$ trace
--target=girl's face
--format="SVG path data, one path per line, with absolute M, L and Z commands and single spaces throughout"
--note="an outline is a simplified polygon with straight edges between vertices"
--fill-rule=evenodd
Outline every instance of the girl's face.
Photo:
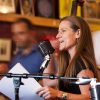
M 57 36 L 56 37 L 60 43 L 59 48 L 61 50 L 66 50 L 70 49 L 74 46 L 75 46 L 77 42 L 76 39 L 76 38 L 80 37 L 77 35 L 79 35 L 77 30 L 76 33 L 71 27 L 71 23 L 68 21 L 62 21 L 59 26 L 59 30 Z

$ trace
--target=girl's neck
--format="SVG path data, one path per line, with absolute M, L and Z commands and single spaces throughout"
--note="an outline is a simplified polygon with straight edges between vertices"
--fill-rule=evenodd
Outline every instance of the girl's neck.
M 72 47 L 68 50 L 68 52 L 70 56 L 70 62 L 72 60 L 76 53 L 76 45 Z

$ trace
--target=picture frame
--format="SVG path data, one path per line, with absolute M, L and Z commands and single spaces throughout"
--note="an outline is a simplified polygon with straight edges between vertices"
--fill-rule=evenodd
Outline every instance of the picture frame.
M 85 0 L 84 5 L 84 9 L 83 7 L 84 11 L 84 18 L 91 18 L 96 19 L 100 19 L 100 1 L 98 0 Z M 87 9 L 87 10 L 86 11 L 86 9 Z
M 16 12 L 16 8 L 15 1 L 17 0 L 0 0 L 0 13 L 15 13 Z
M 10 61 L 11 57 L 11 43 L 12 43 L 10 39 L 0 39 L 0 61 Z
M 53 18 L 58 18 L 59 16 L 58 12 L 59 14 L 58 9 L 59 4 L 58 6 L 59 1 L 57 0 L 35 0 L 35 15 L 40 17 Z
M 20 7 L 20 11 L 22 15 L 30 15 L 35 16 L 34 7 L 34 0 L 21 0 L 19 1 Z

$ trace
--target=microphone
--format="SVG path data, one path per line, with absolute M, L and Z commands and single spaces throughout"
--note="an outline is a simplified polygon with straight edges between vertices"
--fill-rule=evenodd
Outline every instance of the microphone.
M 40 44 L 38 46 L 40 50 L 40 51 L 42 54 L 43 56 L 44 54 L 44 60 L 41 66 L 40 65 L 40 69 L 39 73 L 43 73 L 44 70 L 48 65 L 51 58 L 50 59 L 50 54 L 52 54 L 55 50 L 52 46 L 49 40 L 47 40 L 40 42 Z
M 38 46 L 40 50 L 40 51 L 44 56 L 52 54 L 55 50 L 52 46 L 49 40 L 47 40 L 40 42 L 40 44 Z

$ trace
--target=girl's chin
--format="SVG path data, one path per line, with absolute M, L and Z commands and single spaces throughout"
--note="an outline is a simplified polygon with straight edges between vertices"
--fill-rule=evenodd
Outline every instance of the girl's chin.
M 64 50 L 64 47 L 60 46 L 62 47 L 59 47 L 60 52 L 61 51 Z

